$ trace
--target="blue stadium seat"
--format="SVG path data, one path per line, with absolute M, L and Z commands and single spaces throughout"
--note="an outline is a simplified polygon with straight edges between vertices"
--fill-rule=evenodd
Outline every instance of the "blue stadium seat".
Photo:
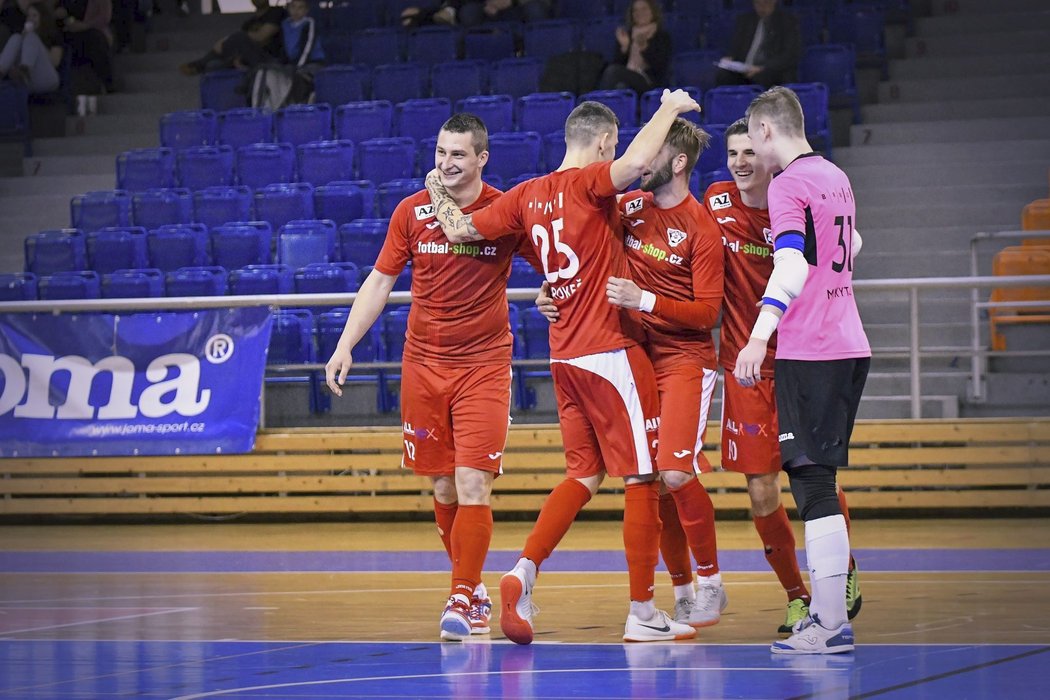
M 524 356 L 529 359 L 535 359 L 546 358 L 550 356 L 549 336 L 549 321 L 533 306 L 524 308 L 520 312 L 521 331 L 524 348 Z
M 410 311 L 410 305 L 405 305 L 392 308 L 383 312 L 380 318 L 380 330 L 382 341 L 382 360 L 390 362 L 401 361 L 406 337 L 408 315 Z
M 622 89 L 624 90 L 603 90 L 593 91 L 579 96 L 578 103 L 588 100 L 599 102 L 610 108 L 618 116 L 620 128 L 638 126 L 638 99 L 636 93 L 632 90 Z
M 525 132 L 507 133 L 490 133 L 489 139 L 490 147 L 490 157 L 485 169 L 485 173 L 490 173 L 506 179 L 510 179 L 524 173 L 536 172 L 540 170 L 540 156 L 542 144 L 541 136 L 535 132 Z
M 98 299 L 101 295 L 100 279 L 98 274 L 93 271 L 76 271 L 74 272 L 57 272 L 51 276 L 41 277 L 38 283 L 38 292 L 40 300 L 59 300 Z
M 826 20 L 826 14 L 823 6 L 805 7 L 796 2 L 788 12 L 796 16 L 802 39 L 802 46 L 816 45 L 823 43 Z
M 374 265 L 382 248 L 389 223 L 389 219 L 360 219 L 340 226 L 338 230 L 339 246 L 339 259 L 348 262 L 354 262 L 360 268 Z
M 724 54 L 721 50 L 704 50 L 688 51 L 676 53 L 672 59 L 672 82 L 677 85 L 697 87 L 703 92 L 716 86 L 717 69 L 716 64 Z
M 165 277 L 166 297 L 222 296 L 227 294 L 227 273 L 224 268 L 216 266 L 196 266 L 194 267 L 184 267 L 168 272 Z
M 116 270 L 109 274 L 103 275 L 101 283 L 101 298 L 150 298 L 163 297 L 165 290 L 164 276 L 161 270 L 150 268 L 126 269 Z
M 273 112 L 252 108 L 236 109 L 226 110 L 218 115 L 217 139 L 219 144 L 226 145 L 234 149 L 254 143 L 264 143 L 273 142 Z
M 514 28 L 512 24 L 494 22 L 467 29 L 463 35 L 463 58 L 468 59 L 475 59 L 489 61 L 498 61 L 515 55 L 515 43 Z
M 191 191 L 185 188 L 161 188 L 132 193 L 132 221 L 134 225 L 141 226 L 148 230 L 169 223 L 190 223 L 193 219 L 193 197 Z
M 517 119 L 519 130 L 524 131 L 534 131 L 540 134 L 547 134 L 564 129 L 565 120 L 575 107 L 575 98 L 571 93 L 565 92 L 558 93 L 536 93 L 517 98 Z
M 714 183 L 733 180 L 730 171 L 724 167 L 719 169 L 699 174 L 695 188 L 691 176 L 690 189 L 698 199 L 701 199 L 709 186 Z M 693 175 L 699 173 L 695 169 Z
M 318 70 L 314 77 L 315 100 L 319 103 L 326 103 L 334 107 L 350 102 L 363 100 L 367 99 L 370 92 L 371 70 L 367 65 L 359 64 L 349 65 L 329 65 Z
M 553 19 L 524 23 L 523 31 L 524 55 L 545 60 L 562 53 L 574 50 L 578 44 L 576 23 L 570 20 L 560 19 Z
M 391 180 L 408 178 L 413 175 L 415 163 L 415 142 L 410 138 L 396 137 L 392 138 L 372 139 L 358 143 L 359 176 L 377 183 L 386 182 Z
M 364 201 L 365 192 L 360 185 L 352 181 L 334 181 L 314 189 L 314 209 L 316 218 L 332 220 L 339 226 L 365 216 Z M 371 215 L 371 201 L 369 212 Z
M 391 291 L 411 291 L 412 275 L 412 269 L 410 264 L 404 267 L 397 277 Z M 362 282 L 366 279 L 372 271 L 374 266 L 368 265 L 360 267 Z
M 678 2 L 678 11 L 674 13 L 664 13 L 664 25 L 671 36 L 671 44 L 675 52 L 695 50 L 700 48 L 701 38 L 703 31 L 703 13 L 694 8 Z
M 322 140 L 328 140 L 332 138 L 332 107 L 327 104 L 296 104 L 285 107 L 275 112 L 275 141 L 282 143 L 289 143 L 295 146 L 305 143 Z
M 172 224 L 162 226 L 147 233 L 147 245 L 149 256 L 149 266 L 166 272 L 185 267 L 195 267 L 210 265 L 208 230 L 204 224 Z
M 761 86 L 753 85 L 741 85 L 739 86 L 721 86 L 713 88 L 703 94 L 703 114 L 706 122 L 713 124 L 729 124 L 743 117 L 752 100 L 764 91 Z
M 386 24 L 387 8 L 388 4 L 387 0 L 335 0 L 331 6 L 317 14 L 322 28 L 326 52 L 328 48 L 328 34 L 333 31 L 348 31 L 352 29 L 356 29 L 380 27 Z
M 199 86 L 201 108 L 219 111 L 247 107 L 248 105 L 246 93 L 238 90 L 243 86 L 246 79 L 246 71 L 238 70 L 223 70 L 208 72 L 201 76 Z
M 82 230 L 70 228 L 41 231 L 27 236 L 24 240 L 25 270 L 38 276 L 47 276 L 62 272 L 83 270 L 87 268 L 86 238 Z
M 641 97 L 641 122 L 644 123 L 650 120 L 653 115 L 659 109 L 663 87 L 645 92 Z M 696 112 L 689 112 L 680 116 L 697 124 L 701 123 L 703 119 L 703 114 Z M 702 104 L 702 98 L 701 91 L 695 87 L 683 87 L 681 88 L 691 95 L 698 103 Z
M 24 85 L 19 85 L 10 80 L 0 81 L 0 133 L 14 142 L 19 142 L 23 143 L 22 156 L 32 156 L 32 135 L 30 127 L 29 108 L 29 96 L 28 91 Z
M 362 217 L 365 218 L 375 217 L 376 184 L 372 180 L 366 179 L 360 179 L 342 183 L 331 183 L 334 184 L 345 184 L 354 186 L 357 190 L 361 192 L 362 200 Z M 331 217 L 316 217 L 319 218 L 333 218 Z
M 539 85 L 544 65 L 543 61 L 537 58 L 524 57 L 526 58 L 508 58 L 496 61 L 490 75 L 490 86 L 492 94 L 508 94 L 516 98 L 539 91 Z
M 531 173 L 524 173 L 514 178 L 509 179 L 505 183 L 504 191 L 509 190 L 526 181 L 547 174 L 542 172 L 535 172 Z
M 89 268 L 100 274 L 109 273 L 119 269 L 148 268 L 147 232 L 144 227 L 109 227 L 88 233 L 86 244 Z
M 130 191 L 140 191 L 153 188 L 167 188 L 175 186 L 175 166 L 174 153 L 170 148 L 160 148 L 136 149 L 123 152 L 116 159 L 117 188 Z
M 431 65 L 447 61 L 451 61 L 457 58 L 459 39 L 459 32 L 451 27 L 443 25 L 432 25 L 420 27 L 411 32 L 408 36 L 406 47 L 406 56 L 407 60 Z
M 330 262 L 328 263 L 311 263 L 304 266 L 295 272 L 295 293 L 302 294 L 340 294 L 357 292 L 361 285 L 359 268 L 353 262 Z
M 269 264 L 265 265 L 251 265 L 230 271 L 228 278 L 230 294 L 235 295 L 287 294 L 293 293 L 294 287 L 293 271 L 289 266 L 280 264 Z
M 608 62 L 612 62 L 619 52 L 615 34 L 616 30 L 623 22 L 623 17 L 612 15 L 606 16 L 596 15 L 586 21 L 580 23 L 580 45 L 582 50 L 599 53 Z M 672 44 L 677 51 L 678 46 Z
M 478 60 L 459 60 L 440 63 L 433 65 L 430 73 L 431 91 L 434 96 L 447 98 L 452 102 L 474 95 L 483 94 L 487 88 L 487 62 Z
M 377 202 L 378 214 L 380 218 L 389 218 L 400 201 L 405 198 L 423 189 L 424 183 L 422 179 L 416 178 L 407 178 L 389 181 L 380 184 L 377 190 Z
M 273 233 L 269 223 L 262 221 L 231 222 L 214 227 L 210 230 L 210 238 L 213 264 L 229 269 L 238 268 L 253 265 L 269 264 L 271 260 L 271 252 Z
M 223 186 L 217 186 L 204 189 L 193 193 L 193 220 L 211 227 L 234 221 L 244 221 L 252 219 L 252 193 L 250 188 L 242 186 L 231 187 Z
M 451 115 L 452 109 L 450 102 L 447 98 L 427 98 L 408 100 L 397 105 L 395 114 L 396 130 L 398 136 L 411 138 L 418 143 L 424 139 L 435 136 L 441 127 Z
M 349 309 L 341 308 L 334 308 L 315 316 L 316 329 L 319 352 L 319 359 L 324 360 L 331 357 L 335 350 L 349 314 Z M 351 354 L 355 363 L 362 363 L 375 362 L 379 360 L 381 343 L 378 325 L 373 325 L 365 334 L 353 349 Z M 371 380 L 375 381 L 375 375 L 370 375 Z M 348 381 L 354 376 L 349 374 Z
M 336 228 L 334 223 L 328 220 L 301 219 L 290 221 L 280 228 L 277 237 L 277 262 L 287 265 L 296 271 L 309 264 L 334 262 L 336 258 Z
M 256 219 L 269 222 L 275 232 L 291 220 L 314 219 L 313 198 L 313 187 L 307 183 L 271 184 L 256 191 L 254 199 Z
M 330 65 L 358 65 L 355 61 L 351 46 L 352 36 L 351 32 L 334 31 L 323 34 L 325 56 Z
M 213 145 L 217 138 L 217 122 L 216 111 L 209 109 L 185 110 L 163 114 L 160 120 L 160 141 L 162 146 L 177 149 Z
M 881 7 L 871 4 L 854 3 L 844 7 L 838 7 L 828 17 L 828 27 L 829 43 L 852 45 L 857 65 L 861 67 L 878 67 L 883 74 L 884 79 L 888 77 L 886 73 L 885 20 L 885 12 Z
M 22 273 L 0 273 L 0 301 L 24 301 L 37 299 L 38 279 L 37 275 L 29 272 Z
M 391 102 L 383 100 L 367 101 L 352 102 L 338 106 L 335 115 L 335 134 L 337 139 L 347 139 L 356 143 L 375 138 L 386 138 L 392 136 L 393 106 Z
M 456 104 L 456 112 L 468 112 L 477 116 L 484 122 L 489 133 L 506 132 L 514 131 L 515 126 L 513 118 L 514 104 L 514 98 L 508 94 L 487 96 L 479 95 L 460 100 Z
M 718 55 L 716 63 L 720 57 L 731 54 L 730 48 L 736 20 L 737 11 L 711 11 L 704 14 L 702 45 L 704 49 Z M 706 89 L 705 85 L 700 86 Z
M 561 17 L 588 20 L 607 14 L 609 10 L 609 4 L 608 0 L 561 0 L 558 4 Z
M 416 151 L 417 161 L 415 171 L 416 177 L 424 177 L 429 171 L 435 167 L 436 162 L 437 136 L 435 135 L 424 139 L 419 143 Z
M 346 181 L 354 178 L 354 143 L 349 140 L 330 140 L 300 144 L 297 149 L 299 181 L 311 183 L 315 186 L 325 185 L 333 181 Z
M 508 288 L 538 289 L 544 280 L 543 276 L 532 267 L 525 259 L 516 258 L 512 260 L 510 275 L 508 282 Z M 528 301 L 528 305 L 533 305 L 534 301 Z
M 237 148 L 236 173 L 239 184 L 255 189 L 277 183 L 290 183 L 296 180 L 295 164 L 296 160 L 295 148 L 291 143 L 261 143 L 244 146 Z
M 504 178 L 496 174 L 486 172 L 482 172 L 482 178 L 483 182 L 499 190 L 503 191 L 505 188 L 505 182 Z
M 615 151 L 615 158 L 621 157 L 640 130 L 640 127 L 628 127 L 619 129 L 617 145 Z M 627 188 L 628 190 L 637 188 L 637 182 Z
M 92 231 L 111 226 L 126 226 L 131 225 L 131 198 L 129 193 L 123 190 L 113 190 L 111 191 L 95 191 L 75 196 L 71 200 L 71 226 L 85 231 Z
M 354 63 L 365 64 L 373 66 L 396 63 L 401 61 L 403 53 L 404 33 L 396 27 L 368 29 L 354 33 L 351 37 L 351 47 Z
M 806 136 L 815 149 L 821 151 L 830 159 L 832 155 L 832 143 L 829 112 L 829 93 L 827 85 L 820 83 L 793 83 L 784 86 L 793 90 L 798 97 L 803 110 Z
M 313 323 L 313 314 L 307 309 L 280 309 L 274 313 L 273 324 L 267 358 L 267 365 L 288 365 L 313 363 L 315 359 L 312 337 Z
M 234 184 L 234 151 L 229 145 L 190 148 L 179 150 L 177 159 L 179 183 L 181 187 L 192 190 L 198 190 L 216 186 L 228 186 Z
M 710 144 L 701 154 L 695 169 L 700 173 L 702 182 L 715 181 L 710 179 L 710 173 L 726 168 L 727 157 L 724 134 L 728 125 L 722 124 L 708 124 L 703 127 L 710 135 Z
M 546 170 L 551 171 L 556 170 L 561 164 L 566 152 L 566 147 L 564 131 L 560 130 L 543 135 L 543 157 Z
M 382 64 L 375 67 L 374 74 L 372 96 L 374 100 L 386 100 L 395 104 L 408 100 L 426 97 L 428 93 L 428 70 L 424 65 L 416 63 L 400 63 L 396 64 Z
M 817 82 L 827 84 L 829 91 L 829 108 L 848 107 L 852 109 L 854 123 L 859 123 L 861 119 L 860 104 L 856 85 L 855 70 L 856 64 L 852 47 L 844 45 L 829 44 L 808 47 L 804 50 L 799 69 L 799 82 Z

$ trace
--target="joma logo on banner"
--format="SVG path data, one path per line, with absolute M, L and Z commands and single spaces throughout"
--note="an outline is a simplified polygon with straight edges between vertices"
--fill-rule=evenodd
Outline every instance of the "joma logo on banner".
M 3 388 L 0 392 L 0 416 L 13 412 L 14 417 L 33 419 L 91 419 L 106 420 L 133 419 L 139 417 L 157 418 L 175 414 L 187 417 L 197 416 L 208 408 L 212 391 L 200 388 L 201 366 L 197 357 L 184 353 L 165 354 L 149 362 L 144 375 L 149 385 L 136 397 L 132 396 L 136 368 L 130 359 L 119 356 L 110 356 L 93 363 L 81 356 L 72 355 L 61 357 L 27 353 L 22 355 L 21 362 L 8 355 L 0 354 L 0 372 L 3 376 Z M 111 373 L 111 384 L 108 400 L 97 408 L 89 403 L 92 385 L 99 374 Z M 56 406 L 49 402 L 54 375 L 68 371 L 69 381 L 64 401 Z M 172 368 L 178 373 L 169 379 Z

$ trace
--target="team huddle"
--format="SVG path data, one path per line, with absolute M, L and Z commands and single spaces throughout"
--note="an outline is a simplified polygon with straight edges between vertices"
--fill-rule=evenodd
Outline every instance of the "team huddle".
M 631 597 L 623 640 L 641 642 L 687 639 L 718 620 L 728 601 L 718 566 L 713 504 L 698 475 L 711 469 L 702 451 L 719 366 L 723 367 L 722 468 L 745 475 L 756 530 L 789 602 L 774 653 L 817 654 L 849 652 L 854 646 L 851 624 L 862 603 L 848 540 L 848 510 L 835 471 L 847 465 L 849 440 L 871 356 L 852 293 L 853 260 L 860 247 L 852 189 L 844 173 L 814 152 L 806 141 L 801 107 L 791 90 L 775 87 L 756 98 L 744 118 L 726 130 L 727 164 L 734 181 L 713 183 L 699 203 L 689 191 L 689 176 L 710 137 L 680 115 L 700 108 L 685 91 L 665 91 L 659 109 L 617 159 L 618 120 L 599 102 L 582 102 L 565 121 L 566 156 L 557 171 L 524 182 L 503 194 L 480 180 L 488 155 L 487 130 L 473 114 L 455 114 L 441 128 L 426 188 L 398 205 L 377 263 L 358 293 L 337 348 L 326 366 L 327 384 L 338 396 L 352 363 L 351 352 L 378 317 L 403 266 L 413 263 L 412 299 L 404 350 L 402 390 L 403 466 L 432 479 L 436 525 L 451 562 L 451 590 L 439 623 L 442 640 L 489 633 L 492 602 L 480 578 L 492 535 L 491 493 L 506 444 L 511 394 L 511 346 L 506 289 L 513 255 L 522 255 L 545 279 L 536 303 L 550 323 L 550 365 L 566 459 L 566 475 L 545 501 L 516 565 L 500 581 L 499 627 L 510 640 L 525 645 L 534 639 L 532 593 L 540 569 L 607 475 L 624 479 L 623 536 Z M 811 593 L 801 578 L 791 526 L 780 500 L 778 474 L 785 470 L 805 531 Z M 655 569 L 662 553 L 675 594 L 673 615 L 656 608 L 654 600 Z M 468 243 L 475 255 L 454 255 L 454 245 Z M 723 318 L 717 354 L 711 331 Z M 620 195 L 638 179 L 641 189 Z

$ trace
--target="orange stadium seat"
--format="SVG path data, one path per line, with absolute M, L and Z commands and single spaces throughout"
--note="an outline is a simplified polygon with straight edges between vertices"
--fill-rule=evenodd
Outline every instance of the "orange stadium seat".
M 1047 306 L 1020 308 L 989 308 L 989 314 L 992 350 L 1006 350 L 1006 340 L 999 329 L 1002 324 L 1029 324 L 1033 323 L 1050 324 L 1050 287 L 1040 287 L 1023 287 L 997 288 L 992 290 L 990 302 L 1038 301 L 1047 301 Z M 997 253 L 993 261 L 993 274 L 1002 276 L 1050 274 L 1050 249 L 1032 246 L 1011 246 Z
M 1050 199 L 1038 199 L 1029 203 L 1023 208 L 1021 220 L 1022 230 L 1029 231 L 1043 231 L 1050 230 Z

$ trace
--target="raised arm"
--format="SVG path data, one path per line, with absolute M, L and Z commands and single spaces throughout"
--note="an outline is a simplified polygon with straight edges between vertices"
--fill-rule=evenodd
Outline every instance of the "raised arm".
M 661 99 L 661 106 L 646 125 L 638 133 L 620 158 L 613 161 L 610 171 L 611 180 L 617 189 L 623 190 L 640 177 L 660 151 L 669 130 L 676 117 L 690 111 L 700 111 L 700 106 L 690 95 L 683 90 L 672 91 L 665 89 Z
M 438 169 L 432 169 L 425 179 L 425 184 L 433 203 L 436 219 L 441 225 L 445 236 L 453 243 L 476 241 L 484 239 L 473 225 L 471 215 L 463 213 L 441 182 Z

